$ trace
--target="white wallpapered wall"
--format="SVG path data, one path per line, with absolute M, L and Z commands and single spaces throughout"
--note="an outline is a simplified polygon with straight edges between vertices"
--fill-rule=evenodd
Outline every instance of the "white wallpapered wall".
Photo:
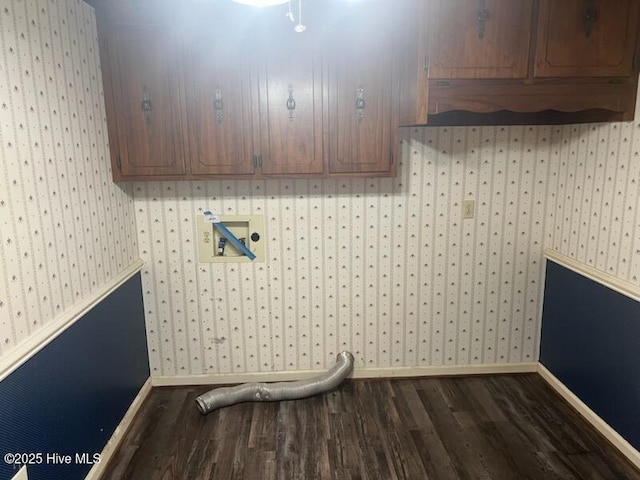
M 137 184 L 134 191 L 141 256 L 148 262 L 143 277 L 153 375 L 272 371 L 325 368 L 340 349 L 354 351 L 359 367 L 422 366 L 536 361 L 537 357 L 545 245 L 637 285 L 640 270 L 639 179 L 640 126 L 633 123 L 604 125 L 403 129 L 400 172 L 398 179 L 367 180 L 222 182 Z M 267 263 L 254 265 L 198 265 L 194 240 L 194 215 L 205 207 L 224 214 L 264 213 L 267 232 Z M 461 200 L 476 200 L 475 220 L 461 220 Z
M 397 179 L 138 183 L 121 189 L 111 183 L 93 11 L 80 0 L 53 2 L 0 0 L 0 355 L 6 352 L 125 268 L 139 253 L 147 263 L 143 275 L 150 353 L 153 375 L 272 371 L 323 368 L 332 363 L 335 354 L 344 348 L 354 351 L 359 367 L 375 367 L 536 361 L 543 275 L 542 249 L 545 245 L 625 280 L 640 285 L 640 126 L 636 123 L 550 127 L 423 128 L 402 130 L 400 174 Z M 194 215 L 204 207 L 228 214 L 264 213 L 266 221 L 267 263 L 251 265 L 200 265 L 196 263 Z M 475 220 L 461 220 L 461 200 L 476 200 Z M 135 201 L 136 234 L 131 200 Z
M 267 181 L 136 184 L 134 192 L 141 256 L 148 262 L 143 274 L 152 370 L 155 375 L 268 371 L 325 368 L 342 348 L 352 350 L 360 367 L 448 365 L 533 361 L 537 359 L 538 323 L 543 273 L 542 251 L 545 235 L 552 149 L 556 147 L 550 127 L 403 129 L 400 173 L 397 179 Z M 194 215 L 205 207 L 224 214 L 264 213 L 267 233 L 267 262 L 263 264 L 197 264 L 194 237 Z M 461 219 L 463 198 L 476 200 L 475 220 Z
M 559 139 L 559 145 L 553 151 L 555 167 L 552 171 L 553 194 L 550 200 L 549 209 L 555 216 L 552 226 L 548 231 L 547 245 L 574 259 L 636 285 L 640 285 L 640 115 L 636 115 L 636 121 L 606 125 L 580 125 L 557 127 L 554 136 Z
M 137 242 L 132 199 L 111 181 L 97 37 L 93 9 L 80 0 L 48 1 L 28 0 L 0 0 L 0 356 L 5 354 L 48 322 L 53 321 L 71 307 L 114 277 L 137 257 Z

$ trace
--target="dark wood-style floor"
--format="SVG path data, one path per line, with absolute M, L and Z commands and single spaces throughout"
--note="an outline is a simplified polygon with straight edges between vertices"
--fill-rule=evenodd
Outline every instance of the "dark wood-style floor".
M 335 392 L 304 400 L 275 403 L 246 403 L 225 408 L 202 417 L 193 399 L 209 387 L 153 389 L 103 479 L 163 480 L 214 479 L 282 480 L 335 479 L 356 480 L 421 479 L 518 479 L 640 479 L 640 473 L 535 374 L 478 377 L 348 381 Z

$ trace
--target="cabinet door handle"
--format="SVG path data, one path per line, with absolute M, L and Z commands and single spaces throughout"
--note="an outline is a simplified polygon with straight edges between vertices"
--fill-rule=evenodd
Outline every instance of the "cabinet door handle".
M 490 17 L 490 13 L 488 9 L 484 8 L 484 1 L 482 1 L 477 13 L 477 24 L 478 38 L 483 39 L 485 34 L 485 30 L 486 24 Z
M 356 91 L 356 102 L 355 104 L 358 121 L 362 121 L 364 114 L 365 105 L 364 94 L 364 88 L 361 86 L 359 86 Z
M 148 125 L 151 123 L 151 115 L 152 105 L 149 88 L 145 85 L 142 90 L 143 90 L 143 97 L 141 104 L 141 108 L 145 116 L 145 120 Z
M 222 93 L 221 89 L 217 88 L 214 92 L 214 108 L 216 119 L 218 123 L 222 123 L 224 118 L 223 113 L 223 104 Z
M 594 0 L 590 0 L 587 5 L 583 19 L 584 23 L 584 29 L 586 38 L 590 37 L 592 33 L 592 29 L 595 23 L 598 18 L 598 12 L 594 4 Z
M 293 121 L 294 115 L 294 111 L 296 107 L 296 102 L 293 96 L 294 89 L 292 84 L 289 84 L 288 89 L 288 98 L 286 102 L 286 107 L 289 111 L 289 119 Z

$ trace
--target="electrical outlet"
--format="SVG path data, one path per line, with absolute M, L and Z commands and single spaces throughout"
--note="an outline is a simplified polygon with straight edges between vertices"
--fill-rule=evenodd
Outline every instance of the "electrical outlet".
M 474 219 L 475 202 L 474 200 L 464 200 L 463 203 L 463 219 Z

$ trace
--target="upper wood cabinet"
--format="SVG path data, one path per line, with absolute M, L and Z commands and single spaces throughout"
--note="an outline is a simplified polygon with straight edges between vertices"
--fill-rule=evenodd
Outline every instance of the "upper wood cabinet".
M 233 16 L 231 9 L 221 9 L 217 11 L 215 28 L 210 28 L 204 20 L 208 15 L 188 17 L 183 20 L 190 28 L 181 32 L 186 46 L 181 68 L 186 100 L 185 126 L 188 139 L 188 151 L 191 175 L 251 175 L 255 172 L 253 131 L 254 127 L 252 107 L 255 102 L 251 82 L 251 69 L 255 61 L 247 47 L 249 40 L 246 36 L 252 25 L 243 22 L 243 17 Z
M 286 6 L 258 9 L 231 2 L 186 2 L 113 0 L 97 9 L 114 173 L 115 180 L 290 177 L 301 176 L 387 176 L 395 174 L 396 131 L 399 96 L 395 67 L 395 23 L 386 2 L 377 0 L 363 4 L 329 0 L 305 2 L 307 31 L 298 34 L 285 16 Z
M 319 31 L 312 29 L 301 34 L 294 31 L 293 24 L 282 22 L 282 9 L 261 12 L 257 28 L 261 40 L 254 47 L 257 54 L 256 64 L 258 68 L 257 91 L 259 118 L 258 156 L 261 173 L 265 176 L 312 176 L 325 174 L 325 159 L 324 150 L 322 53 L 319 48 Z
M 186 21 L 192 28 L 185 34 L 189 39 L 185 53 L 187 61 L 182 70 L 186 101 L 186 128 L 189 138 L 191 175 L 232 176 L 279 176 L 324 174 L 322 122 L 322 65 L 313 43 L 313 36 L 296 34 L 283 17 L 281 9 L 259 11 L 230 3 L 199 9 L 197 15 Z M 217 21 L 214 29 L 208 24 L 213 17 Z
M 381 3 L 371 2 L 364 7 L 355 3 L 341 11 L 339 17 L 331 20 L 331 44 L 328 66 L 329 173 L 333 174 L 350 173 L 364 173 L 370 175 L 388 174 L 396 169 L 394 160 L 398 120 L 397 115 L 398 105 L 397 90 L 394 86 L 394 27 L 398 26 L 394 19 L 394 12 Z
M 102 38 L 103 62 L 102 68 L 107 71 L 104 84 L 109 125 L 109 137 L 113 160 L 114 179 L 130 176 L 180 175 L 186 172 L 184 149 L 181 135 L 174 134 L 180 131 L 180 94 L 176 64 L 171 59 L 175 59 L 175 37 L 164 28 L 156 26 L 145 26 L 119 25 L 108 28 Z
M 430 35 L 429 76 L 437 79 L 458 78 L 524 78 L 528 75 L 529 52 L 533 13 L 533 0 L 432 0 L 428 12 L 428 27 Z
M 540 0 L 540 8 L 538 20 L 538 36 L 535 59 L 535 77 L 627 77 L 632 75 L 638 25 L 639 2 L 634 0 Z
M 416 97 L 423 103 L 416 110 L 420 115 L 417 120 L 429 124 L 444 118 L 444 122 L 466 121 L 458 112 L 488 113 L 503 112 L 517 113 L 562 112 L 573 116 L 543 115 L 539 117 L 562 122 L 620 120 L 631 120 L 634 114 L 638 80 L 637 53 L 640 0 L 427 0 L 427 6 L 422 12 L 421 46 L 427 72 L 419 77 L 418 88 L 427 94 Z M 482 124 L 483 117 L 474 117 L 471 121 Z M 453 111 L 455 116 L 432 116 Z M 538 118 L 529 117 L 530 123 L 540 123 Z M 501 116 L 501 122 L 515 116 Z

